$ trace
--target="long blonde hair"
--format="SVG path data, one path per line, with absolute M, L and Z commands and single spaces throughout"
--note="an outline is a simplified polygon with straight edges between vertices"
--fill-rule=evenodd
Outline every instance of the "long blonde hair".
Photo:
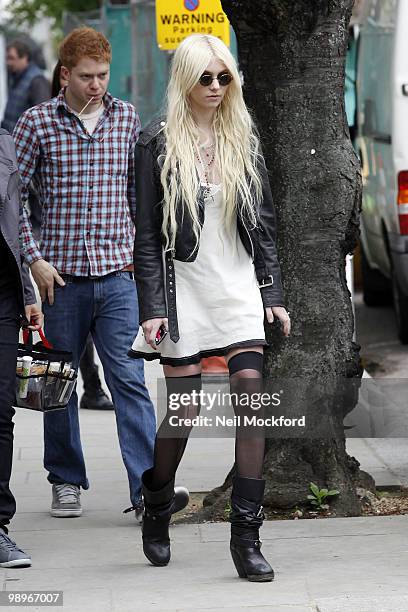
M 195 163 L 195 157 L 199 140 L 199 132 L 193 117 L 188 96 L 213 58 L 222 61 L 233 78 L 215 114 L 213 126 L 216 137 L 215 159 L 219 172 L 223 190 L 225 206 L 223 219 L 227 229 L 231 229 L 234 216 L 239 210 L 236 202 L 240 202 L 240 211 L 254 228 L 257 224 L 257 209 L 262 197 L 262 182 L 258 171 L 259 143 L 251 117 L 244 102 L 240 78 L 235 60 L 227 47 L 220 39 L 209 35 L 193 34 L 182 41 L 174 54 L 167 93 L 167 121 L 164 131 L 166 148 L 161 160 L 161 181 L 164 191 L 162 232 L 165 239 L 165 248 L 174 248 L 177 230 L 176 211 L 178 206 L 183 206 L 181 213 L 191 215 L 197 249 L 200 233 L 197 204 L 200 182 Z

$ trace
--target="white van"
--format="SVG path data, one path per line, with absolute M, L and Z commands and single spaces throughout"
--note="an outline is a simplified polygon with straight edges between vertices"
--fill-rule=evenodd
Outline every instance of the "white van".
M 357 146 L 361 157 L 363 170 L 363 197 L 361 235 L 364 298 L 367 305 L 381 305 L 390 302 L 393 297 L 400 339 L 404 343 L 408 343 L 408 0 L 368 0 L 365 22 L 361 29 L 359 41 L 357 88 L 358 130 Z

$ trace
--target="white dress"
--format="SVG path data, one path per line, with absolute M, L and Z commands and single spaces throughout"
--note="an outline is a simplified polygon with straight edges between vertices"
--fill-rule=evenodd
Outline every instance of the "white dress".
M 264 327 L 264 309 L 252 259 L 243 246 L 235 221 L 231 235 L 227 232 L 222 220 L 223 212 L 223 201 L 221 185 L 211 185 L 211 194 L 205 199 L 205 219 L 201 234 L 197 258 L 192 262 L 183 262 L 173 259 L 176 284 L 176 298 L 178 323 L 180 338 L 175 344 L 168 334 L 155 351 L 145 341 L 141 326 L 129 354 L 133 357 L 141 357 L 147 360 L 159 359 L 162 364 L 178 366 L 197 363 L 204 357 L 226 355 L 230 350 L 239 346 L 255 346 L 266 345 Z

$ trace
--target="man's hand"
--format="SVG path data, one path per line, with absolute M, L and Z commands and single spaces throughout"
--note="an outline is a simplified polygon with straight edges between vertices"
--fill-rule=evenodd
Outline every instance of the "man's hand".
M 265 308 L 266 316 L 268 322 L 273 323 L 275 315 L 279 321 L 280 320 L 283 329 L 283 333 L 286 337 L 289 336 L 291 328 L 291 323 L 290 319 L 289 314 L 284 307 L 280 306 L 274 306 L 273 308 L 269 307 Z
M 54 267 L 44 260 L 40 259 L 33 263 L 30 267 L 33 277 L 38 287 L 42 302 L 43 302 L 48 298 L 49 303 L 51 306 L 54 302 L 54 282 L 57 282 L 61 286 L 65 286 L 65 283 Z
M 34 304 L 25 306 L 25 314 L 27 321 L 31 324 L 26 327 L 32 331 L 38 331 L 43 326 L 44 318 L 43 314 L 37 304 Z
M 153 319 L 147 320 L 142 323 L 142 326 L 146 343 L 150 345 L 153 349 L 157 350 L 157 347 L 155 343 L 155 338 L 157 333 L 159 329 L 162 324 L 168 329 L 168 318 L 155 318 Z

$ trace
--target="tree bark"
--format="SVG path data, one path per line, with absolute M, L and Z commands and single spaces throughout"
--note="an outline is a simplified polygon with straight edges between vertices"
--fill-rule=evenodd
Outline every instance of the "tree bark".
M 265 378 L 271 380 L 292 379 L 285 387 L 286 400 L 307 414 L 316 423 L 328 418 L 336 435 L 327 439 L 268 439 L 265 462 L 266 488 L 265 505 L 274 508 L 291 508 L 305 503 L 310 482 L 341 492 L 332 502 L 332 509 L 338 515 L 360 515 L 360 505 L 356 492 L 357 485 L 373 488 L 372 478 L 359 470 L 359 463 L 346 454 L 343 418 L 356 404 L 361 371 L 358 348 L 353 341 L 354 321 L 345 272 L 345 255 L 353 251 L 358 238 L 361 191 L 360 165 L 350 142 L 344 107 L 345 57 L 353 0 L 222 0 L 222 5 L 237 35 L 240 67 L 244 78 L 244 95 L 257 123 L 268 168 L 278 221 L 278 248 L 283 277 L 287 308 L 291 312 L 292 332 L 289 339 L 284 339 L 278 325 L 268 326 L 267 336 L 270 346 L 265 355 Z M 225 503 L 230 482 L 230 473 L 224 484 L 206 497 L 205 504 L 208 517 Z

